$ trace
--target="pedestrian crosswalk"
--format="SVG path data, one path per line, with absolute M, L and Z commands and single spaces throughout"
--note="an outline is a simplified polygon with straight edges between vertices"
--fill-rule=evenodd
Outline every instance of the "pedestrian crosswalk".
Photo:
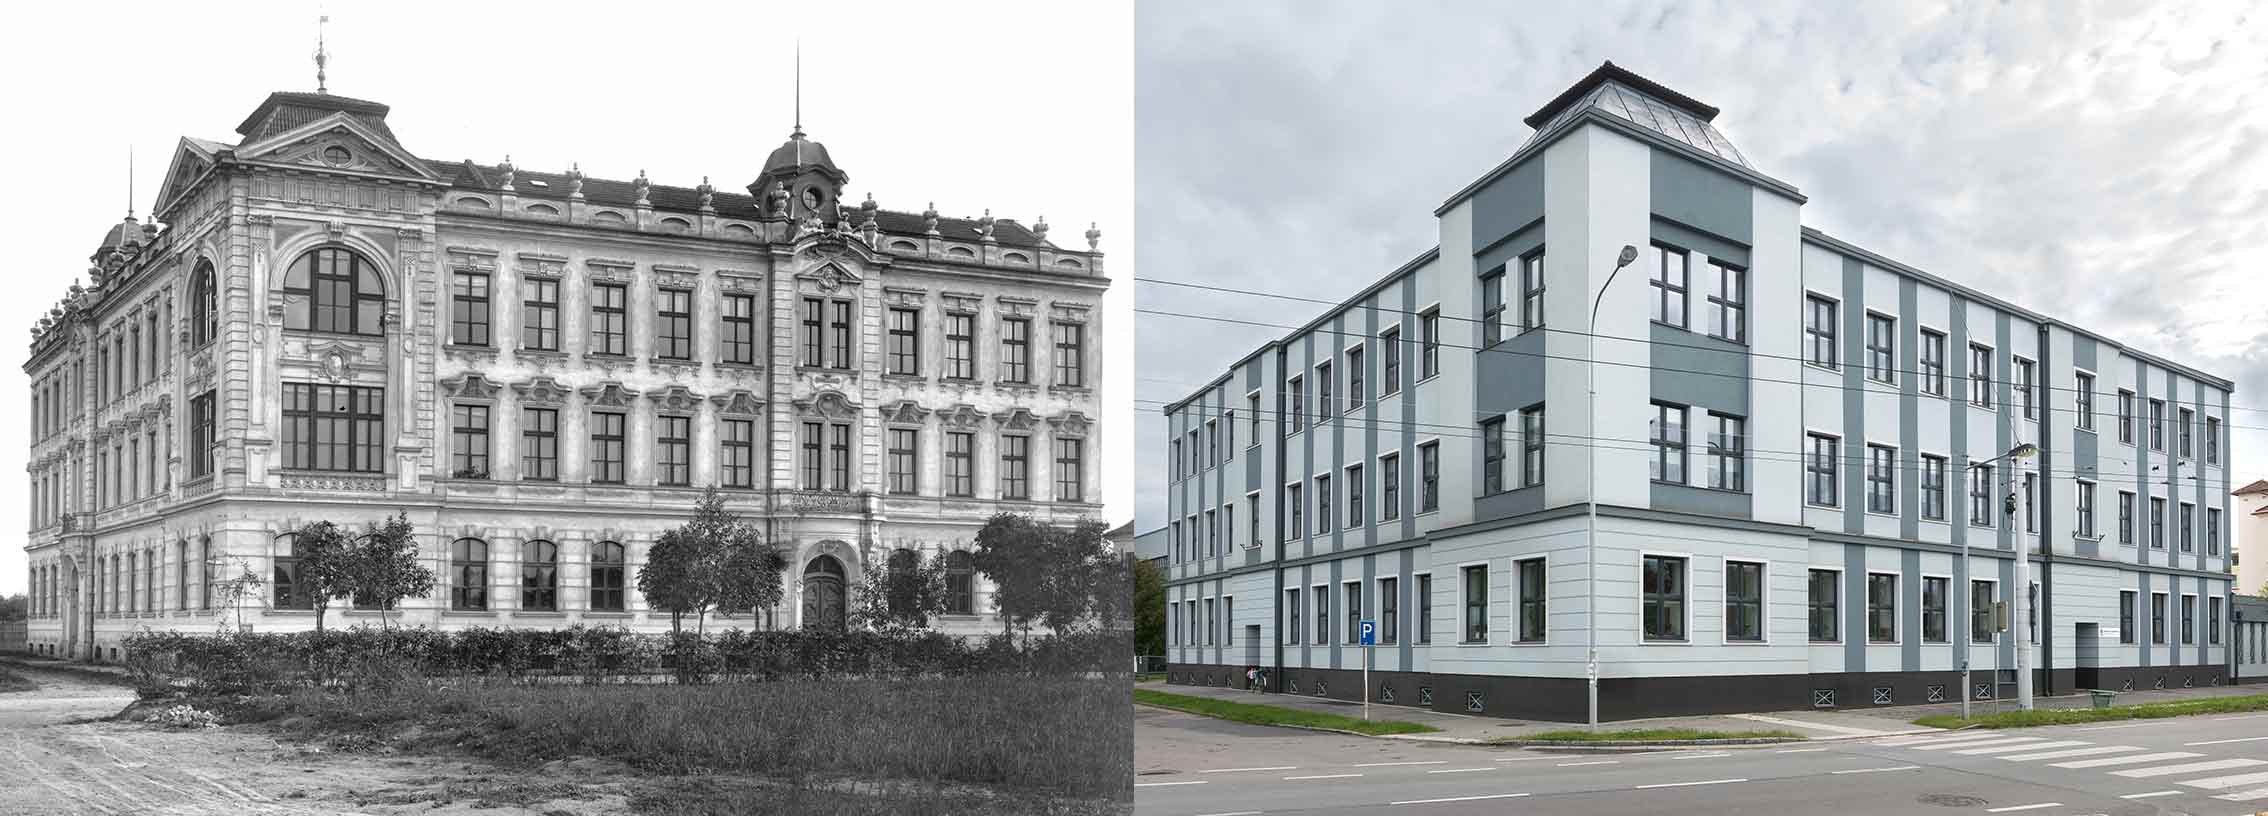
M 2085 740 L 2011 736 L 2003 732 L 1964 731 L 1959 733 L 1903 736 L 1873 741 L 1874 745 L 1963 756 L 1987 757 L 2012 762 L 2037 762 L 2060 769 L 2095 770 L 2123 779 L 2150 780 L 2157 784 L 2175 784 L 2221 800 L 2236 802 L 2268 802 L 2268 760 L 2245 758 L 2216 758 L 2197 751 L 2169 751 L 2128 745 L 2098 744 Z M 2178 792 L 2169 790 L 2144 793 L 2136 796 L 2165 796 Z

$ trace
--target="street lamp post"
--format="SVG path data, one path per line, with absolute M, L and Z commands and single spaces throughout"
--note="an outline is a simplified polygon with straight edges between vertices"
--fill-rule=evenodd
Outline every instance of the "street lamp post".
M 1619 252 L 1616 264 L 1598 290 L 1589 319 L 1589 327 L 1586 337 L 1587 414 L 1594 442 L 1587 468 L 1588 484 L 1586 496 L 1587 606 L 1588 651 L 1586 665 L 1588 715 L 1587 728 L 1595 733 L 1599 725 L 1599 670 L 1597 644 L 1598 617 L 1596 572 L 1598 568 L 1596 541 L 1597 498 L 1596 493 L 1597 439 L 1602 438 L 1596 433 L 1595 342 L 1598 311 L 1608 287 L 1620 269 L 1635 261 L 1638 253 L 1634 246 L 1626 244 Z
M 2028 545 L 2023 539 L 2024 532 L 2017 530 L 2014 509 L 2011 505 L 2007 521 L 2017 543 L 2014 581 L 2018 586 L 2011 589 L 2011 597 L 2022 599 L 2028 595 Z M 2031 685 L 2028 673 L 2029 642 L 2027 638 L 2020 638 L 2016 648 L 2019 698 L 2022 709 L 2032 709 Z M 1974 643 L 1969 643 L 1960 656 L 1962 679 L 1960 690 L 1962 701 L 1962 719 L 1969 719 L 1972 694 L 1970 679 L 1970 656 Z M 1968 465 L 1971 471 L 2004 459 L 2021 462 L 2038 454 L 2039 450 L 2035 443 L 2021 443 L 2004 454 Z M 1967 538 L 1963 537 L 1961 547 L 1963 573 L 1969 574 L 1970 556 Z M 1968 592 L 1964 607 L 1972 618 L 1975 613 L 1973 592 Z M 2020 616 L 2025 607 L 2015 606 L 2012 621 Z M 2012 505 L 2014 497 L 2012 492 L 2010 498 Z

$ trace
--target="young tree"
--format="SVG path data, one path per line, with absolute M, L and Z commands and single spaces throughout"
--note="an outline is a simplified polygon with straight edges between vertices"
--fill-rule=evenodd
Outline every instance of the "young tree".
M 994 606 L 1007 634 L 1027 629 L 1044 611 L 1044 566 L 1048 557 L 1048 532 L 1045 526 L 1019 514 L 1003 512 L 990 517 L 976 534 L 976 548 L 971 558 L 972 567 L 994 585 Z
M 401 599 L 408 597 L 426 597 L 435 585 L 434 573 L 419 562 L 413 526 L 403 511 L 381 523 L 370 523 L 361 537 L 355 541 L 348 559 L 355 599 L 377 605 L 381 611 L 383 627 L 391 628 L 391 614 Z
M 727 509 L 722 493 L 711 487 L 696 503 L 691 520 L 664 533 L 649 551 L 646 565 L 640 571 L 636 585 L 653 607 L 671 612 L 673 633 L 681 631 L 682 616 L 695 615 L 699 629 L 705 631 L 705 615 L 711 608 L 750 608 L 775 606 L 781 597 L 779 578 L 785 560 L 762 536 L 760 531 Z
M 1154 560 L 1140 560 L 1134 568 L 1133 593 L 1135 628 L 1135 641 L 1138 656 L 1164 655 L 1166 646 L 1165 578 L 1163 569 Z
M 15 595 L 0 598 L 0 622 L 7 622 L 24 620 L 28 618 L 28 597 L 20 593 Z
M 298 560 L 298 588 L 307 593 L 316 612 L 316 631 L 323 631 L 328 604 L 336 597 L 351 595 L 356 588 L 352 539 L 346 531 L 329 521 L 316 521 L 304 525 L 294 532 L 292 548 Z
M 946 570 L 943 558 L 926 559 L 911 550 L 897 550 L 883 563 L 868 560 L 856 593 L 855 605 L 848 613 L 850 626 L 890 632 L 927 628 L 931 618 L 944 612 L 946 604 Z
M 1103 539 L 1105 525 L 1087 518 L 1069 527 L 1053 527 L 1013 513 L 995 514 L 979 531 L 973 565 L 995 584 L 994 604 L 1008 630 L 1028 630 L 1035 621 L 1060 635 L 1091 619 L 1105 625 L 1126 619 L 1125 602 L 1115 596 L 1127 592 L 1122 565 Z

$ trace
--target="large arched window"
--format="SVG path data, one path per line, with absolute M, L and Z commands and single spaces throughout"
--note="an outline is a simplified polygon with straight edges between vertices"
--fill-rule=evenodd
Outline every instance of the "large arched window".
M 460 538 L 453 542 L 451 556 L 451 609 L 479 611 L 487 609 L 486 591 L 488 580 L 488 545 L 478 538 Z
M 974 614 L 972 556 L 966 551 L 955 550 L 945 556 L 946 574 L 946 613 L 951 614 L 967 615 Z
M 612 541 L 601 541 L 594 545 L 592 552 L 590 608 L 595 611 L 625 611 L 625 551 L 622 544 Z
M 520 602 L 522 610 L 541 611 L 557 611 L 557 546 L 553 541 L 538 539 L 524 543 L 522 553 L 521 576 L 522 592 Z
M 301 551 L 294 533 L 286 533 L 277 537 L 271 582 L 274 595 L 273 606 L 278 609 L 313 609 L 312 597 L 300 579 Z
M 322 332 L 369 335 L 382 335 L 385 291 L 376 267 L 357 253 L 338 247 L 324 247 L 305 253 L 288 268 L 285 279 L 285 328 Z
M 200 261 L 192 275 L 190 301 L 191 347 L 203 347 L 217 336 L 219 314 L 215 271 L 210 261 Z

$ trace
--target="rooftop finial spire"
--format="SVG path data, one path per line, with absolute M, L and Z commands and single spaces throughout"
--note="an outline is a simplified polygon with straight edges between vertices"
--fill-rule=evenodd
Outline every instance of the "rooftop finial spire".
M 318 69 L 317 74 L 318 84 L 317 93 L 327 94 L 327 77 L 326 73 L 327 53 L 325 46 L 324 29 L 328 21 L 328 15 L 319 15 L 318 28 L 318 47 L 313 57 Z
M 800 38 L 798 38 L 795 47 L 794 78 L 794 122 L 791 137 L 801 137 L 803 133 L 800 123 Z
M 126 218 L 130 220 L 134 218 L 135 206 L 133 189 L 134 185 L 134 163 L 133 150 L 129 144 L 128 191 L 128 204 Z

